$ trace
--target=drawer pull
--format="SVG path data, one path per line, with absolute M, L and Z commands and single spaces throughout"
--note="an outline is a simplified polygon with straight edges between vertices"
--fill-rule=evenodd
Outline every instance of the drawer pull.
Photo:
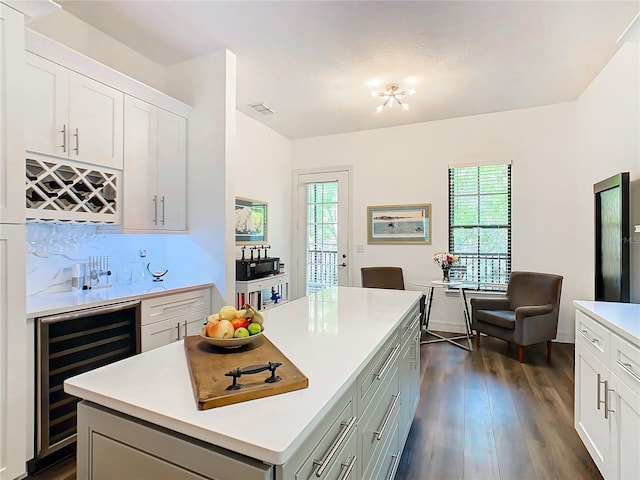
M 334 443 L 324 458 L 320 461 L 314 460 L 313 464 L 318 466 L 318 467 L 315 473 L 316 477 L 321 477 L 326 469 L 330 464 L 340 448 L 349 435 L 351 431 L 355 426 L 357 422 L 357 417 L 352 417 L 348 423 L 341 422 L 341 426 L 346 427 Z
M 381 440 L 383 434 L 397 404 L 401 395 L 400 392 L 398 394 L 393 396 L 394 398 L 393 402 L 390 407 L 379 431 L 373 431 L 374 435 L 377 435 L 377 440 Z
M 586 330 L 579 330 L 582 335 L 593 344 L 599 344 L 599 340 L 591 337 L 588 333 L 590 333 Z
M 348 464 L 342 463 L 341 462 L 341 467 L 346 469 L 342 475 L 337 479 L 340 480 L 345 480 L 349 477 L 352 472 L 357 460 L 357 456 L 354 455 L 351 459 Z
M 617 360 L 617 364 L 624 370 L 638 381 L 640 381 L 640 377 L 637 373 L 633 371 L 633 367 L 632 365 L 628 363 L 624 363 L 619 360 Z
M 410 330 L 414 328 L 414 327 L 418 322 L 422 314 L 418 313 L 413 321 L 405 327 L 406 330 Z
M 392 467 L 390 471 L 390 474 L 388 478 L 389 480 L 393 480 L 394 479 L 397 472 L 398 466 L 399 468 L 400 458 L 401 458 L 400 453 L 396 453 L 398 454 L 392 455 L 393 461 Z
M 173 305 L 168 305 L 163 307 L 163 311 L 170 310 L 176 308 L 184 307 L 196 304 L 198 303 L 197 299 L 192 301 L 186 302 Z
M 379 380 L 385 375 L 386 371 L 390 366 L 393 362 L 398 351 L 400 346 L 396 345 L 391 352 L 387 358 L 383 366 L 379 372 L 374 374 L 377 379 Z

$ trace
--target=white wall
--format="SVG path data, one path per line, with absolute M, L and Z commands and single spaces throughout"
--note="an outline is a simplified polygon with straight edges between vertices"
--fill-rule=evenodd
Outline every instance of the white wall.
M 50 38 L 129 76 L 158 90 L 164 91 L 165 79 L 165 68 L 125 45 L 62 9 L 59 9 L 52 13 L 28 23 L 28 27 Z
M 631 225 L 640 225 L 640 45 L 635 42 L 626 42 L 581 96 L 577 102 L 579 138 L 578 147 L 579 168 L 576 169 L 577 193 L 579 204 L 585 206 L 574 213 L 578 219 L 576 238 L 583 240 L 576 243 L 577 254 L 581 260 L 580 265 L 579 291 L 584 299 L 593 299 L 594 257 L 593 233 L 594 229 L 593 198 L 593 184 L 621 172 L 629 171 L 631 183 Z M 632 233 L 630 246 L 631 264 L 631 302 L 640 303 L 640 233 Z
M 448 166 L 460 163 L 512 161 L 513 211 L 512 249 L 514 270 L 528 270 L 558 273 L 565 277 L 559 334 L 560 338 L 571 338 L 573 327 L 571 302 L 576 296 L 576 261 L 571 252 L 576 225 L 572 217 L 558 213 L 577 209 L 574 175 L 576 152 L 576 110 L 574 102 L 555 105 L 338 135 L 293 141 L 293 157 L 295 168 L 308 168 L 341 164 L 353 164 L 353 229 L 351 237 L 356 245 L 365 245 L 364 253 L 351 253 L 351 283 L 360 286 L 360 266 L 395 265 L 403 267 L 406 282 L 440 278 L 441 273 L 431 259 L 433 254 L 448 249 Z M 371 205 L 418 203 L 432 203 L 432 245 L 367 245 L 366 206 Z M 462 331 L 462 319 L 457 297 L 446 297 L 442 291 L 438 291 L 432 310 L 433 328 Z
M 219 298 L 214 298 L 214 307 L 235 303 L 235 260 L 234 218 L 236 138 L 236 57 L 230 52 L 225 50 L 185 61 L 169 67 L 167 79 L 168 93 L 183 99 L 186 103 L 195 106 L 188 123 L 188 155 L 187 188 L 188 226 L 191 238 L 207 255 L 199 268 L 210 273 L 220 294 Z
M 291 263 L 292 240 L 291 199 L 290 181 L 291 175 L 291 141 L 243 113 L 237 112 L 237 155 L 235 171 L 235 191 L 237 196 L 261 200 L 268 202 L 268 242 L 271 246 L 270 255 L 280 257 L 289 272 Z M 236 256 L 240 257 L 240 248 L 236 246 Z

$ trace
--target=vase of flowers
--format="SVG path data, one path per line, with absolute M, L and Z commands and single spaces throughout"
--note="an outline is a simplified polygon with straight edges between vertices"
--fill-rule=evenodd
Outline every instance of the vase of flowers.
M 443 282 L 450 282 L 450 271 L 452 264 L 459 261 L 459 257 L 448 252 L 439 252 L 433 255 L 432 260 L 439 265 L 442 270 L 443 276 Z

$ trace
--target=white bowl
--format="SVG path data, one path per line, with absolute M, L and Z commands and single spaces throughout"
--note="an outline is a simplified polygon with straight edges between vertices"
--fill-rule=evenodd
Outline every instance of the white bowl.
M 263 332 L 246 337 L 236 338 L 223 339 L 213 338 L 206 336 L 206 327 L 203 327 L 200 332 L 200 336 L 203 340 L 212 345 L 225 348 L 234 348 L 242 346 L 251 343 L 259 338 L 263 336 Z

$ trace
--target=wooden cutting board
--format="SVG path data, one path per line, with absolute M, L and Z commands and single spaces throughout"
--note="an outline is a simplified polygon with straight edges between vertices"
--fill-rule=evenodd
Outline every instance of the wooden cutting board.
M 184 343 L 193 387 L 199 411 L 288 392 L 308 387 L 308 378 L 278 349 L 264 336 L 247 345 L 232 349 L 221 348 L 209 344 L 197 336 L 185 336 Z M 264 381 L 272 375 L 268 370 L 260 373 L 240 376 L 236 381 L 244 386 L 237 390 L 226 390 L 234 379 L 224 374 L 238 368 L 270 363 L 268 362 L 279 362 L 283 364 L 276 369 L 275 374 L 282 379 L 272 384 Z

